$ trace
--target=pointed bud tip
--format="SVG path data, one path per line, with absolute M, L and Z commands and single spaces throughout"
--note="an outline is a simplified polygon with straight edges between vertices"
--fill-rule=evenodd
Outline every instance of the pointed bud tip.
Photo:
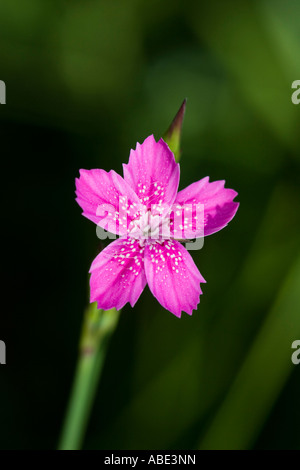
M 168 129 L 163 135 L 163 139 L 168 145 L 171 150 L 174 154 L 176 161 L 178 161 L 180 156 L 180 142 L 183 120 L 185 112 L 186 104 L 187 99 L 185 98 L 182 103 L 176 115 Z
M 168 129 L 165 133 L 164 135 L 169 138 L 172 138 L 172 134 L 175 132 L 181 132 L 182 125 L 185 112 L 186 104 L 187 99 L 185 98 L 182 103 L 180 107 L 171 124 Z

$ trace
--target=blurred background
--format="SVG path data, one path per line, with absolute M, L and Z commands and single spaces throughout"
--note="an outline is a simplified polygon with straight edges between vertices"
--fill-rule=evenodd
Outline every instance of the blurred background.
M 181 188 L 207 175 L 213 180 L 226 179 L 226 186 L 239 191 L 240 210 L 226 229 L 206 239 L 202 250 L 191 253 L 207 283 L 198 310 L 190 317 L 184 313 L 180 320 L 161 307 L 146 288 L 134 309 L 126 305 L 110 344 L 84 444 L 85 449 L 300 449 L 300 365 L 292 364 L 292 342 L 300 338 L 300 266 L 299 262 L 300 204 L 300 105 L 292 104 L 292 82 L 300 78 L 300 3 L 296 0 L 213 0 L 206 2 L 119 0 L 29 0 L 0 2 L 0 77 L 7 85 L 6 105 L 0 107 L 3 282 L 0 335 L 7 347 L 7 365 L 0 366 L 0 449 L 55 449 L 72 383 L 83 312 L 89 299 L 88 268 L 101 247 L 94 224 L 83 217 L 74 197 L 74 182 L 80 168 L 101 168 L 121 172 L 121 162 L 127 162 L 130 149 L 153 133 L 157 139 L 163 134 L 186 96 L 188 101 L 182 135 Z

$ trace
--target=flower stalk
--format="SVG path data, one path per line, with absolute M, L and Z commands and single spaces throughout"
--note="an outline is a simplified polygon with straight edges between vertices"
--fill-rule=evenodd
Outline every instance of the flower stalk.
M 79 348 L 79 356 L 73 386 L 59 445 L 59 450 L 76 450 L 80 449 L 82 444 L 101 373 L 109 340 L 118 322 L 120 312 L 114 309 L 106 311 L 98 310 L 96 303 L 92 303 L 87 309 L 85 313 Z

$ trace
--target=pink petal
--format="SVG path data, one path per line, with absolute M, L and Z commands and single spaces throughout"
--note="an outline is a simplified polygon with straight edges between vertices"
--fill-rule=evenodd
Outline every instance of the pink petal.
M 163 307 L 170 311 L 180 318 L 182 310 L 191 315 L 193 310 L 197 308 L 202 292 L 200 286 L 201 282 L 206 282 L 198 270 L 192 258 L 188 252 L 179 242 L 170 240 L 162 244 L 158 243 L 145 246 L 145 271 L 150 290 Z
M 209 182 L 209 177 L 206 177 L 192 184 L 178 193 L 174 205 L 175 209 L 176 205 L 183 206 L 183 211 L 186 204 L 194 206 L 193 217 L 187 221 L 192 223 L 192 227 L 187 227 L 184 231 L 184 238 L 195 238 L 198 236 L 203 236 L 203 227 L 199 227 L 195 231 L 196 223 L 199 224 L 194 218 L 196 206 L 202 204 L 204 210 L 202 214 L 204 225 L 204 236 L 212 234 L 224 228 L 233 218 L 240 204 L 232 200 L 239 194 L 231 189 L 224 188 L 225 181 L 221 181 Z M 201 209 L 200 216 L 201 218 Z
M 97 301 L 99 309 L 107 310 L 113 308 L 120 310 L 128 301 L 133 308 L 146 284 L 143 258 L 145 249 L 140 247 L 138 241 L 131 238 L 121 238 L 114 241 L 109 245 L 96 257 L 91 266 L 90 271 L 91 275 L 90 282 L 90 302 Z
M 110 232 L 122 235 L 127 233 L 128 226 L 137 211 L 140 201 L 134 192 L 121 176 L 116 173 L 112 170 L 108 173 L 106 171 L 97 169 L 91 170 L 80 170 L 80 178 L 76 180 L 76 200 L 83 210 L 83 215 Z
M 173 154 L 165 142 L 161 138 L 157 143 L 151 134 L 141 145 L 137 142 L 136 150 L 131 150 L 128 165 L 123 164 L 124 179 L 135 191 L 143 203 L 150 209 L 152 205 L 161 204 L 168 207 L 174 202 L 177 192 L 180 172 L 178 163 L 177 165 Z M 152 214 L 156 210 L 152 208 Z

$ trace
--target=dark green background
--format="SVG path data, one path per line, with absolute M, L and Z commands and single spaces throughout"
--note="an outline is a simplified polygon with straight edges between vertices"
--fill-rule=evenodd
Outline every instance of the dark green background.
M 161 307 L 146 288 L 135 308 L 124 307 L 117 330 L 112 338 L 85 442 L 84 448 L 129 449 L 259 448 L 272 449 L 300 448 L 299 412 L 300 366 L 291 364 L 292 342 L 300 337 L 299 209 L 300 107 L 291 103 L 291 83 L 300 78 L 300 6 L 298 0 L 239 0 L 200 2 L 122 0 L 101 1 L 5 0 L 0 2 L 0 77 L 7 85 L 7 104 L 0 107 L 2 218 L 2 301 L 0 323 L 0 339 L 7 343 L 7 366 L 0 366 L 0 449 L 55 448 L 74 374 L 81 321 L 88 298 L 88 267 L 100 248 L 94 224 L 82 217 L 74 196 L 74 180 L 80 168 L 102 168 L 121 172 L 121 162 L 127 162 L 129 150 L 153 132 L 157 139 L 165 131 L 185 96 L 188 100 L 182 139 L 181 188 L 209 174 L 211 180 L 226 179 L 226 186 L 239 191 L 240 210 L 227 228 L 205 240 L 203 249 L 192 254 L 206 282 L 198 311 L 179 320 Z

